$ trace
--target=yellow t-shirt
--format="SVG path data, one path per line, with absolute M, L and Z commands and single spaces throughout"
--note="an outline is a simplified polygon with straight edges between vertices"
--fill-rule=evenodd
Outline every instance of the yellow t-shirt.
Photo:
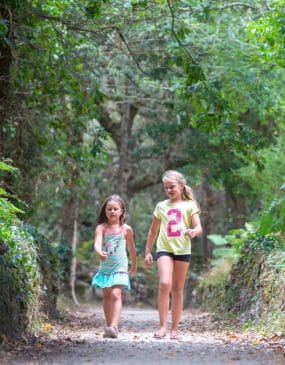
M 164 251 L 172 253 L 176 255 L 182 255 L 191 254 L 191 240 L 182 233 L 191 226 L 191 218 L 194 213 L 201 213 L 196 203 L 192 200 L 186 200 L 172 203 L 170 200 L 165 200 L 158 203 L 153 213 L 155 217 L 161 220 L 161 224 L 157 242 L 157 248 L 156 252 Z

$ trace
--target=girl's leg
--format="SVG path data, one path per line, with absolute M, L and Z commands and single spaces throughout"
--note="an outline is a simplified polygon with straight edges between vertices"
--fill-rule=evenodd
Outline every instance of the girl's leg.
M 103 297 L 103 305 L 106 322 L 106 326 L 104 329 L 104 337 L 117 338 L 118 334 L 118 327 L 120 319 L 122 306 L 122 300 L 121 295 L 122 289 L 121 285 L 109 288 L 104 288 L 103 291 L 104 296 Z
M 183 301 L 184 297 L 183 294 L 186 277 L 189 267 L 189 263 L 187 262 L 174 260 L 173 268 L 172 289 L 171 293 L 172 297 L 172 307 L 171 305 L 172 319 L 171 331 L 170 335 L 172 338 L 176 338 L 178 334 L 178 327 L 182 312 L 183 308 Z
M 160 324 L 160 328 L 154 335 L 154 337 L 165 337 L 167 329 L 167 324 L 169 305 L 169 301 L 172 283 L 173 261 L 172 257 L 166 256 L 161 256 L 157 261 L 159 276 L 158 300 L 158 307 Z
M 107 327 L 111 325 L 112 317 L 112 303 L 111 292 L 112 288 L 104 288 L 103 291 L 103 307 L 106 323 Z
M 112 308 L 111 321 L 110 325 L 116 328 L 118 328 L 120 320 L 122 308 L 122 287 L 120 286 L 116 286 L 111 288 L 111 295 Z

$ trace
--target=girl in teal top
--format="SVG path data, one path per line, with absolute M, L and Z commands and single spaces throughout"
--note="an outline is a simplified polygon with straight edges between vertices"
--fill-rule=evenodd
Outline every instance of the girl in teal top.
M 120 319 L 122 307 L 122 289 L 130 290 L 130 280 L 129 275 L 134 276 L 137 270 L 136 255 L 136 251 L 133 236 L 133 231 L 131 227 L 125 223 L 126 219 L 124 200 L 117 195 L 112 195 L 105 200 L 99 214 L 96 227 L 94 248 L 99 257 L 100 261 L 99 269 L 92 281 L 92 286 L 103 288 L 103 303 L 106 325 L 104 328 L 104 337 L 108 337 L 117 338 L 118 334 L 118 327 Z M 131 262 L 130 270 L 128 273 L 128 265 L 127 248 L 130 254 Z

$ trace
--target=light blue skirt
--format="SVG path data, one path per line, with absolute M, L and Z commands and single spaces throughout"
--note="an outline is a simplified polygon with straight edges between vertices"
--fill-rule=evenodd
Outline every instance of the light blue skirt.
M 106 288 L 120 285 L 124 287 L 124 290 L 130 290 L 130 281 L 129 274 L 120 272 L 121 273 L 108 274 L 98 271 L 94 276 L 91 283 L 92 287 Z

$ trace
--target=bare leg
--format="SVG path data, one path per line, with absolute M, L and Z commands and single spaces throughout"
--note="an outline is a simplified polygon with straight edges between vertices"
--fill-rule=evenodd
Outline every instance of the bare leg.
M 172 296 L 172 305 L 171 309 L 172 315 L 172 322 L 170 336 L 174 338 L 178 333 L 178 327 L 182 312 L 183 308 L 183 302 L 184 296 L 183 294 L 186 277 L 189 266 L 188 262 L 179 261 L 175 260 L 173 270 L 173 282 L 171 294 Z
M 112 303 L 111 292 L 112 288 L 104 288 L 103 291 L 103 307 L 106 323 L 107 327 L 111 325 L 112 317 Z
M 169 305 L 169 301 L 172 283 L 173 261 L 172 257 L 166 256 L 161 256 L 157 261 L 158 268 L 159 274 L 159 278 L 158 301 L 158 306 L 160 325 L 160 329 L 153 335 L 156 337 L 165 337 L 167 330 L 167 324 Z
M 122 287 L 120 286 L 116 286 L 111 288 L 111 294 L 112 308 L 111 321 L 110 325 L 116 327 L 117 329 L 120 321 L 120 320 L 122 308 Z

